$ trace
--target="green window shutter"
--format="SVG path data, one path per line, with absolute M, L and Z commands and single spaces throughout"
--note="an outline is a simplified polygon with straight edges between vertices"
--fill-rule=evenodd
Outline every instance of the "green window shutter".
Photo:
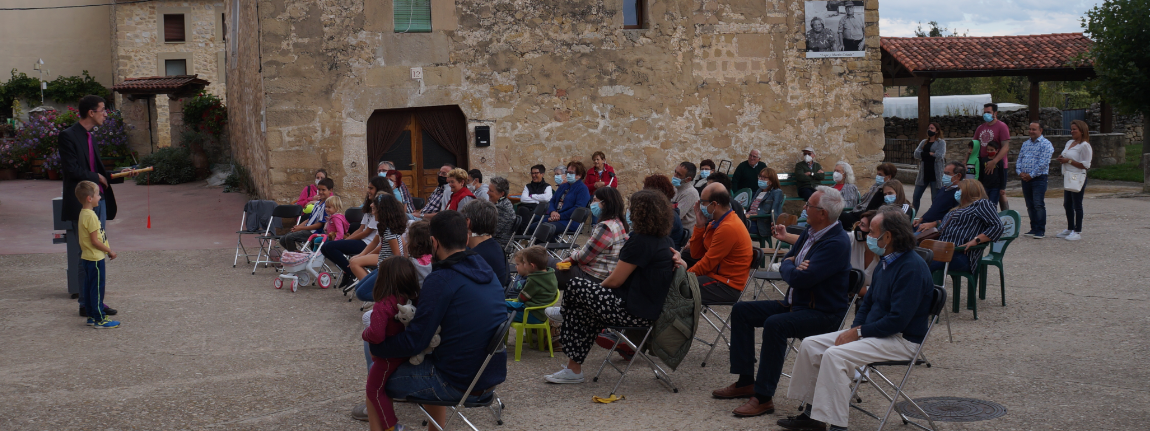
M 393 0 L 394 30 L 397 33 L 420 33 L 431 32 L 432 28 L 431 17 L 431 7 L 430 0 Z

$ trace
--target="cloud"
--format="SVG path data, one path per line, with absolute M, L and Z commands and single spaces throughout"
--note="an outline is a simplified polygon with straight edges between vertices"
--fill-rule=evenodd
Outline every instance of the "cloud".
M 928 21 L 937 21 L 940 27 L 974 36 L 1014 35 L 1082 32 L 1081 17 L 1099 1 L 1095 0 L 1056 0 L 1050 1 L 1016 0 L 993 3 L 981 0 L 922 1 L 918 0 L 884 0 L 880 7 L 880 32 L 881 36 L 906 37 L 913 36 L 920 22 L 925 29 Z

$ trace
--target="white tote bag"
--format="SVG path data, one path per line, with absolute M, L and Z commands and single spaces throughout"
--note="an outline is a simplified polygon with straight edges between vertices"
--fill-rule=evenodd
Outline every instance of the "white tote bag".
M 1073 172 L 1064 174 L 1064 190 L 1076 193 L 1081 191 L 1086 180 L 1086 172 Z

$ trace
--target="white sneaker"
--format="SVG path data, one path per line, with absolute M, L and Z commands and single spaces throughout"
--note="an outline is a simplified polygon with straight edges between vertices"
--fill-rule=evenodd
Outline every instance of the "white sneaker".
M 545 376 L 545 380 L 552 383 L 561 384 L 570 384 L 583 383 L 584 379 L 582 373 L 576 373 L 565 367 L 561 370 L 553 374 Z
M 1081 240 L 1081 235 L 1077 232 L 1072 232 L 1066 236 L 1065 239 L 1069 241 L 1076 241 Z
M 1071 234 L 1073 233 L 1073 231 L 1068 229 L 1069 230 L 1064 230 L 1055 236 L 1058 238 L 1065 238 Z
M 563 318 L 561 312 L 561 307 L 557 306 L 549 307 L 544 309 L 545 315 L 552 321 L 558 324 L 563 324 Z

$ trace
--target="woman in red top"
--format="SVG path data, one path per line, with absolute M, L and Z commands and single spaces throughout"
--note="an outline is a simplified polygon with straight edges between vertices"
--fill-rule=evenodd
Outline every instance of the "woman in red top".
M 459 211 L 458 209 L 475 199 L 474 195 L 466 186 L 469 176 L 466 170 L 456 168 L 447 173 L 447 184 L 451 191 L 451 197 L 448 204 L 447 209 Z
M 596 189 L 600 187 L 607 187 L 618 188 L 618 183 L 614 169 L 605 162 L 605 153 L 597 151 L 592 154 L 593 168 L 587 172 L 584 182 L 592 195 Z

